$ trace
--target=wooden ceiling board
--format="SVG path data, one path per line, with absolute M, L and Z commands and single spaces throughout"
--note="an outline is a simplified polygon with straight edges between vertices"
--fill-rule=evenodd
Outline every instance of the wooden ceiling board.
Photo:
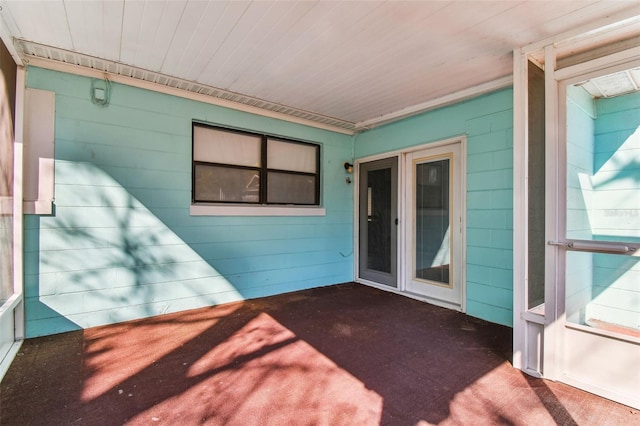
M 138 42 L 142 19 L 145 12 L 145 2 L 125 2 L 124 6 L 122 27 L 121 32 L 121 40 L 119 56 L 119 61 L 129 65 L 133 65 L 137 50 L 139 46 Z
M 158 4 L 159 7 L 145 7 L 140 24 L 140 35 L 138 41 L 138 46 L 135 53 L 135 58 L 133 63 L 137 63 L 143 68 L 156 71 L 160 71 L 167 55 L 167 51 L 176 32 L 186 5 L 186 1 L 167 1 Z
M 296 96 L 305 91 L 299 84 L 305 77 L 305 73 L 316 64 L 329 60 L 336 47 L 349 42 L 340 36 L 351 27 L 362 16 L 367 14 L 370 10 L 379 6 L 381 2 L 321 2 L 313 9 L 313 13 L 305 16 L 292 34 L 292 41 L 287 49 L 283 49 L 265 68 L 260 82 L 252 88 L 260 97 L 268 97 L 277 96 L 281 101 L 290 95 Z M 276 83 L 281 80 L 281 84 Z
M 114 52 L 108 52 L 105 47 L 108 38 L 119 39 L 120 29 L 120 24 L 118 23 L 115 28 L 106 28 L 104 18 L 104 8 L 107 4 L 99 2 L 65 2 L 66 18 L 73 43 L 73 50 L 86 53 L 93 56 L 111 59 L 117 58 L 117 56 L 112 56 Z
M 103 46 L 104 56 L 98 55 L 101 57 L 112 60 L 120 61 L 120 50 L 122 39 L 122 34 L 123 18 L 125 3 L 123 0 L 115 0 L 103 3 L 103 24 L 104 42 Z
M 172 40 L 166 48 L 167 50 L 161 68 L 161 72 L 174 76 L 181 75 L 185 78 L 189 74 L 188 69 L 198 61 L 200 52 L 211 43 L 210 38 L 226 6 L 223 2 L 187 2 L 184 9 Z
M 313 88 L 304 92 L 306 100 L 301 100 L 302 108 L 329 112 L 336 103 L 324 105 L 325 100 L 340 99 L 345 96 L 355 100 L 358 94 L 366 90 L 361 85 L 362 80 L 368 82 L 368 87 L 377 87 L 376 78 L 380 78 L 380 87 L 386 86 L 388 92 L 394 92 L 416 73 L 416 69 L 424 68 L 426 71 L 434 61 L 444 64 L 448 63 L 450 57 L 459 61 L 460 53 L 456 52 L 461 48 L 466 51 L 461 54 L 466 56 L 473 53 L 473 48 L 468 46 L 464 39 L 459 38 L 453 47 L 449 41 L 453 33 L 469 26 L 478 18 L 476 14 L 467 11 L 468 5 L 437 5 L 436 14 L 432 8 L 427 14 L 430 19 L 425 21 L 418 10 L 412 11 L 410 22 L 420 24 L 414 25 L 415 33 L 408 36 L 406 30 L 396 31 L 398 27 L 395 22 L 391 25 L 389 19 L 389 10 L 382 8 L 375 10 L 380 12 L 379 16 L 371 16 L 369 21 L 383 16 L 385 20 L 377 25 L 371 25 L 367 21 L 361 28 L 367 28 L 348 40 L 358 48 L 349 48 L 348 52 L 357 52 L 353 57 L 333 55 L 337 59 L 321 68 L 313 67 L 304 76 L 301 86 Z M 439 30 L 429 36 L 423 37 L 421 43 L 413 42 L 414 38 L 420 36 L 419 32 L 425 33 L 424 29 L 432 27 L 434 22 L 444 22 L 443 30 Z M 484 10 L 484 16 L 492 16 L 513 6 L 508 4 L 500 3 Z M 409 91 L 419 97 L 425 93 L 419 86 L 413 85 Z M 292 85 L 282 96 L 288 97 L 301 90 Z M 459 17 L 462 22 L 447 22 L 453 16 Z M 397 85 L 389 84 L 389 75 L 393 75 Z M 407 37 L 412 43 L 402 44 Z M 475 78 L 481 77 L 477 72 L 471 75 Z M 442 43 L 441 39 L 446 39 L 448 43 Z M 505 66 L 510 70 L 511 64 Z M 418 7 L 424 3 L 416 3 Z M 447 15 L 441 16 L 445 10 Z M 369 99 L 374 95 L 368 94 Z M 313 80 L 318 83 L 312 85 Z M 403 25 L 403 29 L 409 26 Z
M 45 39 L 49 41 L 49 45 L 64 48 L 72 48 L 73 45 L 66 19 L 65 4 L 60 0 L 48 2 L 35 3 L 25 2 L 13 2 L 6 4 L 11 8 L 3 13 L 3 17 L 10 27 L 9 29 L 15 37 L 27 39 Z M 52 22 L 61 23 L 53 28 L 46 23 Z
M 181 59 L 182 67 L 177 74 L 189 80 L 195 80 L 201 75 L 200 82 L 218 87 L 213 78 L 202 75 L 203 70 L 207 67 L 215 54 L 220 49 L 239 20 L 250 5 L 246 2 L 233 2 L 229 3 L 222 3 L 218 5 L 214 3 L 209 3 L 204 15 L 197 24 L 198 32 L 194 33 L 189 46 L 196 50 L 193 55 L 184 55 Z M 204 38 L 200 38 L 203 32 L 208 35 Z M 175 46 L 176 49 L 180 49 L 180 46 Z
M 295 28 L 303 17 L 317 4 L 313 2 L 299 2 L 293 3 L 277 2 L 268 13 L 276 15 L 273 25 L 260 32 L 262 43 L 256 43 L 250 47 L 250 52 L 245 54 L 237 66 L 237 74 L 233 81 L 228 86 L 229 90 L 236 91 L 252 91 L 248 88 L 253 86 L 267 65 L 283 50 L 287 50 L 291 42 L 290 29 Z
M 111 67 L 129 66 L 163 74 L 163 82 L 169 76 L 230 91 L 269 102 L 269 108 L 278 108 L 274 104 L 358 123 L 419 105 L 512 74 L 512 50 L 621 13 L 640 15 L 637 0 L 619 1 L 416 1 L 246 1 L 143 0 L 37 1 L 0 0 L 3 9 L 0 16 L 13 36 L 40 45 L 37 52 L 50 52 L 54 60 L 67 60 L 70 54 L 51 50 L 49 46 L 117 62 Z M 237 98 L 231 93 L 206 89 L 226 98 Z M 637 26 L 624 32 L 630 37 L 639 33 Z
M 275 3 L 269 2 L 253 2 L 239 18 L 223 42 L 210 59 L 208 63 L 196 80 L 203 81 L 207 78 L 216 82 L 219 87 L 226 89 L 235 81 L 240 70 L 238 66 L 244 57 L 250 56 L 251 63 L 255 61 L 254 57 L 255 53 L 254 46 L 262 44 L 263 40 L 262 36 L 277 20 L 276 14 L 268 15 Z

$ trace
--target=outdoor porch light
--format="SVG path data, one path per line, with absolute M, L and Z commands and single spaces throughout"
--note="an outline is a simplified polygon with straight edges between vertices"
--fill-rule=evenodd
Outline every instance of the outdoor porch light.
M 344 165 L 344 169 L 345 169 L 347 173 L 353 173 L 353 164 L 349 163 L 350 162 L 345 162 Z

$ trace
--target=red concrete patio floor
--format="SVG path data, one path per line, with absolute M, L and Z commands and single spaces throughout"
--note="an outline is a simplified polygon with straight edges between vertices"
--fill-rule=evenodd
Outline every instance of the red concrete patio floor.
M 0 386 L 0 425 L 196 425 L 423 425 L 430 424 L 623 425 L 640 424 L 640 412 L 559 383 L 532 378 L 511 367 L 511 329 L 358 284 L 345 284 L 73 332 L 26 341 Z

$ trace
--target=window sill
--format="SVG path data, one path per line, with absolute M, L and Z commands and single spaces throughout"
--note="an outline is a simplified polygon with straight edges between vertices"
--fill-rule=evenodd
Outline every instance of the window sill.
M 305 206 L 253 206 L 231 205 L 219 205 L 197 204 L 190 205 L 190 215 L 193 216 L 325 216 L 326 212 L 325 208 L 314 206 L 309 207 Z

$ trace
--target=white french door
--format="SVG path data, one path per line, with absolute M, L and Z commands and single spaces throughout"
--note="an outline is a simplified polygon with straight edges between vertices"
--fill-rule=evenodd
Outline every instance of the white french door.
M 405 154 L 405 186 L 404 233 L 405 237 L 404 264 L 404 291 L 417 295 L 434 304 L 458 310 L 463 310 L 463 214 L 463 174 L 461 156 L 461 141 Z

